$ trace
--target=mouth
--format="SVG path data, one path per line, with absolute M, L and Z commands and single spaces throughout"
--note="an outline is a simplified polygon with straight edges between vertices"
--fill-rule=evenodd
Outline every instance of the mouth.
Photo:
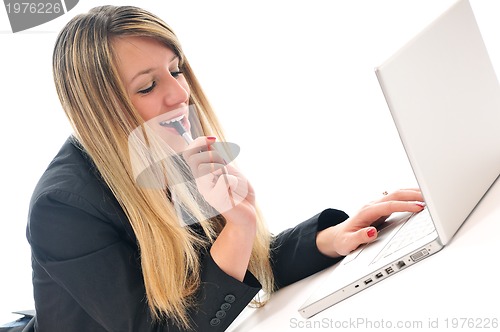
M 159 122 L 159 125 L 165 127 L 174 127 L 178 124 L 175 123 L 182 123 L 182 122 L 185 118 L 185 114 L 181 115 L 172 119 Z

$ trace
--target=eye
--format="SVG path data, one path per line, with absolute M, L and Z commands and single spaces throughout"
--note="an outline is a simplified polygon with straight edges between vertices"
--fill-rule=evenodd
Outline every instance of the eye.
M 142 90 L 138 91 L 138 93 L 143 94 L 147 94 L 151 92 L 156 86 L 156 81 L 153 81 L 149 87 Z
M 171 71 L 170 74 L 173 75 L 171 76 L 175 78 L 179 77 L 179 74 L 180 76 L 183 72 L 179 70 L 175 71 Z

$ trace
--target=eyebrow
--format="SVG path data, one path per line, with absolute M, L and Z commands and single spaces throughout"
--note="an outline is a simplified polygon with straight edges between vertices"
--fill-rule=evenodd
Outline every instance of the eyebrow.
M 156 69 L 155 67 L 151 67 L 153 68 L 149 68 L 142 70 L 133 76 L 134 77 L 130 80 L 130 84 L 131 83 L 138 77 L 145 74 L 149 74 L 150 73 Z M 178 55 L 174 55 L 170 60 L 170 64 L 171 63 L 180 57 Z

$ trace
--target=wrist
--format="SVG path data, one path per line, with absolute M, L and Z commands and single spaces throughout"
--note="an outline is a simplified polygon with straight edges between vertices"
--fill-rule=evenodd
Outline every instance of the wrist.
M 256 224 L 248 223 L 243 223 L 239 224 L 233 223 L 226 223 L 226 224 L 210 249 L 210 253 L 215 263 L 227 274 L 240 281 L 242 281 L 246 273 L 256 235 Z
M 230 234 L 235 237 L 243 239 L 244 238 L 255 238 L 257 230 L 257 225 L 256 221 L 250 220 L 252 221 L 240 222 L 232 222 L 226 219 L 226 223 L 222 231 L 227 234 Z
M 253 209 L 248 211 L 243 210 L 243 211 L 234 209 L 230 209 L 232 210 L 222 213 L 226 221 L 225 229 L 227 227 L 232 230 L 239 231 L 245 231 L 255 233 L 257 228 L 257 217 L 255 212 Z
M 316 244 L 318 251 L 325 255 L 330 257 L 335 258 L 343 256 L 344 255 L 338 253 L 336 249 L 338 242 L 341 241 L 339 235 L 339 231 L 340 225 L 336 225 L 327 228 L 318 232 L 316 238 Z

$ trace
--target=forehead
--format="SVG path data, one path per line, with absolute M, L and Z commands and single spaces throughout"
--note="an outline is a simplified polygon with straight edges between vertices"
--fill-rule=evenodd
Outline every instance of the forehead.
M 139 71 L 158 67 L 169 64 L 175 56 L 175 53 L 168 47 L 157 40 L 148 37 L 126 36 L 124 37 L 117 37 L 113 40 L 112 44 L 117 66 L 122 78 L 129 80 Z

